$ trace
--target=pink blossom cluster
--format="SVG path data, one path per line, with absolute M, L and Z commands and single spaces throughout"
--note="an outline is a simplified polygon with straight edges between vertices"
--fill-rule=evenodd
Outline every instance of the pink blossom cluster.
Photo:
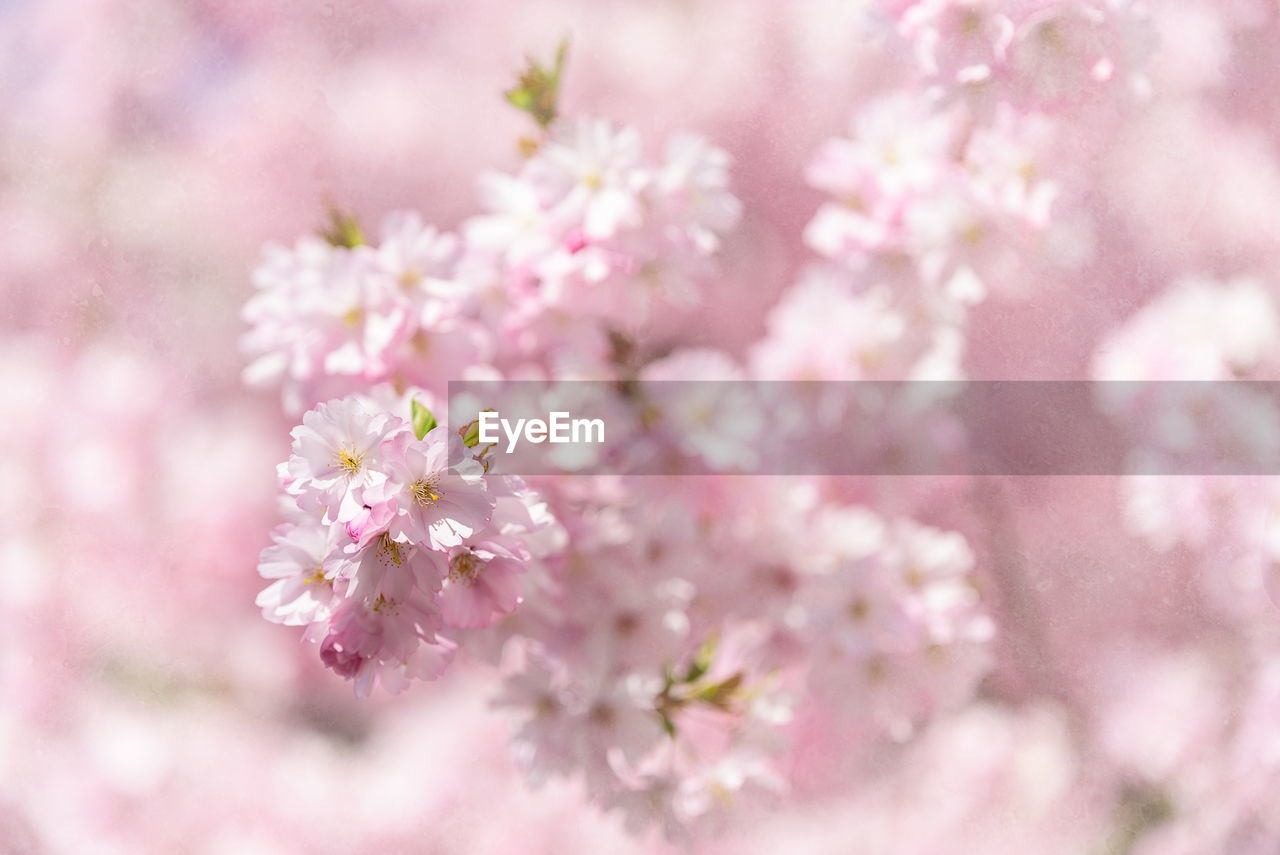
M 247 352 L 257 357 L 245 372 L 248 383 L 282 385 L 286 410 L 301 411 L 312 401 L 361 389 L 383 380 L 415 381 L 421 371 L 427 376 L 459 376 L 467 366 L 488 363 L 493 344 L 481 328 L 465 316 L 463 298 L 469 290 L 453 278 L 459 246 L 456 237 L 424 225 L 418 215 L 405 213 L 387 217 L 378 247 L 334 245 L 318 237 L 302 238 L 292 250 L 270 246 L 254 275 L 258 291 L 243 311 L 252 328 L 242 343 Z
M 417 438 L 412 424 L 380 408 L 373 398 L 354 396 L 322 403 L 308 412 L 293 433 L 293 455 L 279 468 L 287 520 L 272 533 L 273 544 L 262 552 L 259 567 L 262 576 L 276 580 L 256 600 L 268 620 L 305 628 L 304 638 L 318 643 L 321 661 L 340 676 L 353 681 L 357 696 L 368 696 L 376 680 L 390 691 L 399 693 L 411 678 L 434 679 L 443 672 L 457 646 L 450 633 L 484 627 L 515 607 L 520 597 L 520 578 L 532 556 L 525 536 L 554 523 L 536 497 L 510 476 L 485 477 L 483 465 L 439 424 Z
M 436 426 L 419 436 L 406 416 L 406 398 L 384 388 L 381 404 L 358 394 L 316 405 L 293 432 L 293 457 L 279 469 L 288 512 L 258 568 L 273 583 L 257 600 L 272 621 L 305 627 L 325 663 L 368 695 L 376 678 L 395 693 L 412 678 L 435 679 L 461 644 L 501 666 L 506 681 L 497 701 L 519 721 L 513 745 L 531 780 L 580 775 L 594 801 L 621 812 L 634 830 L 657 824 L 673 840 L 727 827 L 730 807 L 754 804 L 788 789 L 780 766 L 794 709 L 827 707 L 838 713 L 849 691 L 871 698 L 845 726 L 881 739 L 901 739 L 938 712 L 963 703 L 987 669 L 992 624 L 970 580 L 975 563 L 962 535 L 854 508 L 822 510 L 803 480 L 779 490 L 715 478 L 541 479 L 536 494 L 487 469 L 486 448 Z M 727 156 L 688 134 L 674 137 L 663 166 L 644 166 L 638 132 L 601 121 L 566 119 L 552 128 L 517 176 L 484 174 L 480 194 L 490 213 L 465 220 L 457 246 L 409 214 L 395 215 L 377 248 L 336 234 L 300 240 L 294 251 L 270 250 L 245 317 L 255 325 L 245 345 L 260 356 L 249 378 L 284 379 L 287 398 L 316 394 L 336 378 L 423 384 L 422 396 L 443 391 L 442 379 L 548 376 L 662 380 L 747 378 L 733 357 L 715 349 L 683 349 L 658 358 L 652 339 L 658 312 L 677 313 L 698 295 L 685 287 L 710 274 L 722 237 L 738 222 L 740 205 L 727 189 Z M 693 451 L 714 470 L 735 468 L 782 435 L 733 402 L 615 396 L 605 399 L 613 431 L 629 425 L 628 442 Z M 486 357 L 433 363 L 435 338 L 455 335 L 461 323 L 491 343 Z M 419 344 L 394 360 L 369 358 L 415 336 Z M 440 267 L 405 259 L 438 257 L 445 239 L 453 257 Z M 325 356 L 288 358 L 286 350 L 313 347 Z M 721 414 L 698 428 L 704 410 Z M 780 521 L 812 516 L 809 526 Z
M 810 184 L 834 198 L 822 204 L 803 232 L 806 244 L 828 261 L 810 269 L 769 318 L 770 335 L 754 354 L 762 376 L 798 379 L 956 379 L 962 374 L 967 322 L 972 307 L 992 293 L 1016 299 L 1028 295 L 1028 258 L 1049 268 L 1073 265 L 1071 218 L 1060 214 L 1062 179 L 1054 174 L 1054 142 L 1066 119 L 1000 101 L 989 116 L 916 87 L 882 94 L 857 108 L 848 136 L 829 140 L 820 147 L 805 173 Z M 814 328 L 853 331 L 844 337 L 807 335 Z
M 585 319 L 633 333 L 661 320 L 671 308 L 696 305 L 699 283 L 716 272 L 710 261 L 740 219 L 741 203 L 727 188 L 729 155 L 694 134 L 673 135 L 657 163 L 646 159 L 639 130 L 595 118 L 569 118 L 557 124 L 516 175 L 488 172 L 479 177 L 479 195 L 485 214 L 467 220 L 461 227 L 468 246 L 491 267 L 475 274 L 487 280 L 512 305 L 501 305 L 504 327 L 517 342 L 540 330 L 548 338 L 547 322 Z M 548 319 L 540 325 L 524 318 L 529 314 Z
M 1174 282 L 1099 345 L 1092 368 L 1105 403 L 1123 425 L 1141 426 L 1151 439 L 1145 454 L 1192 466 L 1190 471 L 1212 473 L 1211 464 L 1246 459 L 1262 465 L 1280 459 L 1280 409 L 1260 391 L 1247 385 L 1222 391 L 1231 380 L 1274 380 L 1280 370 L 1280 310 L 1274 289 L 1258 277 L 1240 276 L 1225 282 L 1196 277 Z M 1121 498 L 1128 527 L 1164 554 L 1178 547 L 1191 547 L 1199 556 L 1196 583 L 1205 589 L 1212 602 L 1239 620 L 1262 609 L 1279 593 L 1277 524 L 1280 520 L 1280 496 L 1273 478 L 1257 475 L 1204 474 L 1173 478 L 1134 474 L 1124 479 Z M 1180 343 L 1173 351 L 1166 346 L 1171 336 Z M 1166 381 L 1138 387 L 1131 381 Z
M 806 167 L 806 180 L 828 196 L 804 229 L 805 244 L 827 261 L 807 271 L 769 317 L 769 334 L 753 353 L 757 374 L 777 379 L 953 379 L 962 376 L 969 315 L 990 295 L 1013 300 L 1028 298 L 1064 272 L 1077 270 L 1092 248 L 1091 228 L 1081 214 L 1085 201 L 1073 191 L 1088 160 L 1065 149 L 1074 125 L 1084 120 L 1105 128 L 1115 125 L 1114 111 L 1145 96 L 1143 71 L 1151 53 L 1151 27 L 1141 3 L 1011 2 L 981 0 L 876 3 L 893 28 L 885 36 L 891 49 L 906 48 L 917 62 L 898 82 L 858 103 L 846 136 L 826 140 Z
M 253 276 L 258 290 L 243 312 L 251 327 L 242 344 L 254 360 L 244 374 L 250 384 L 282 387 L 286 410 L 298 412 L 314 401 L 354 392 L 380 381 L 417 385 L 443 397 L 447 380 L 512 376 L 613 377 L 613 335 L 635 335 L 677 309 L 696 303 L 699 282 L 714 274 L 714 254 L 740 217 L 740 203 L 727 189 L 728 155 L 692 134 L 673 136 L 660 163 L 646 161 L 637 129 L 586 118 L 558 124 L 516 175 L 488 172 L 479 177 L 479 197 L 487 213 L 465 220 L 458 235 L 425 225 L 419 215 L 401 211 L 386 218 L 378 245 L 366 245 L 356 225 L 335 214 L 335 228 L 345 234 L 300 239 L 292 250 L 270 245 Z
M 879 4 L 909 43 L 920 69 L 942 88 L 979 103 L 1008 99 L 1020 106 L 1070 106 L 1089 96 L 1091 90 L 1109 86 L 1128 87 L 1131 91 L 1146 89 L 1144 66 L 1155 46 L 1146 5 L 1142 0 L 1019 0 L 1010 3 L 993 0 L 886 0 Z
M 790 787 L 785 773 L 794 717 L 824 710 L 846 729 L 875 741 L 903 737 L 937 713 L 965 702 L 989 666 L 987 652 L 993 626 L 972 585 L 973 557 L 961 536 L 901 520 L 889 522 L 858 506 L 817 508 L 813 484 L 760 477 L 650 477 L 624 480 L 600 478 L 585 486 L 564 481 L 551 501 L 570 536 L 562 558 L 508 621 L 517 644 L 497 704 L 517 712 L 516 752 L 535 784 L 552 775 L 582 773 L 592 798 L 621 812 L 635 830 L 655 823 L 676 840 L 726 828 L 734 811 L 773 801 Z M 865 698 L 854 708 L 843 702 L 852 692 Z

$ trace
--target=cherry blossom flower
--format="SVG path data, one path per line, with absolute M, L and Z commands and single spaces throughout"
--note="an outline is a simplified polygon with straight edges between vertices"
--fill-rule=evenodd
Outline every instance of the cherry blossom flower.
M 259 594 L 255 603 L 263 609 L 264 617 L 284 625 L 301 626 L 326 618 L 338 598 L 332 586 L 342 561 L 336 557 L 341 541 L 340 526 L 312 521 L 280 524 L 272 534 L 274 544 L 264 549 L 259 562 L 259 572 L 265 578 L 278 580 Z
M 504 544 L 500 535 L 487 536 L 482 532 L 467 544 L 453 547 L 439 559 L 447 564 L 444 587 L 439 599 L 443 619 L 448 625 L 465 629 L 487 626 L 497 615 L 510 613 L 520 602 L 522 589 L 520 577 L 525 571 L 521 553 L 513 550 L 511 545 Z
M 385 484 L 386 474 L 380 470 L 383 441 L 403 427 L 404 421 L 389 414 L 371 412 L 362 400 L 351 397 L 322 404 L 304 414 L 303 424 L 293 430 L 293 454 L 283 470 L 287 479 L 286 489 L 303 509 L 323 512 L 328 519 L 343 522 L 353 519 L 362 509 L 365 490 Z
M 461 437 L 449 435 L 446 427 L 440 424 L 418 441 L 409 431 L 403 431 L 389 440 L 383 451 L 383 466 L 387 477 L 372 500 L 393 503 L 397 512 L 390 521 L 391 534 L 399 540 L 428 544 L 434 549 L 443 549 L 458 545 L 490 521 L 493 511 L 493 499 L 486 493 L 482 465 L 463 450 Z

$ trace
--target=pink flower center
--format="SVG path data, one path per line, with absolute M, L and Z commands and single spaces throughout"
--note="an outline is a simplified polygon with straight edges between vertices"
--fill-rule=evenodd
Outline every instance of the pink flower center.
M 464 552 L 451 557 L 450 563 L 449 582 L 456 584 L 473 585 L 484 563 L 471 552 Z

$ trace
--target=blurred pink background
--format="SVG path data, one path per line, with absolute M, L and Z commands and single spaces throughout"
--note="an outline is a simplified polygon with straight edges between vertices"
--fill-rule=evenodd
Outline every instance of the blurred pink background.
M 562 36 L 572 41 L 562 107 L 636 125 L 650 141 L 689 128 L 729 151 L 745 219 L 724 249 L 725 272 L 683 334 L 739 356 L 765 333 L 767 313 L 812 257 L 801 236 L 825 195 L 804 182 L 805 169 L 825 139 L 845 134 L 857 103 L 899 76 L 857 2 L 794 0 L 253 2 L 249 0 L 0 0 L 0 442 L 0 836 L 0 854 L 21 853 L 676 852 L 593 809 L 573 781 L 528 788 L 507 751 L 507 720 L 487 706 L 493 678 L 486 666 L 463 667 L 399 696 L 356 701 L 289 629 L 268 624 L 254 605 L 257 557 L 276 518 L 275 464 L 287 456 L 290 426 L 275 394 L 243 388 L 240 313 L 264 242 L 286 243 L 321 226 L 330 203 L 373 223 L 404 207 L 447 229 L 476 212 L 474 179 L 483 168 L 516 169 L 527 120 L 502 100 L 528 55 L 547 57 Z M 1219 544 L 1201 508 L 1275 503 L 1270 483 L 1224 486 L 1225 499 L 1190 496 L 1170 530 L 1211 529 L 1160 551 L 1121 518 L 1117 484 L 1104 478 L 1005 483 L 991 506 L 939 513 L 968 531 L 995 597 L 1001 636 L 996 669 L 978 697 L 905 745 L 845 764 L 822 721 L 799 721 L 792 797 L 775 807 L 744 810 L 727 838 L 702 843 L 702 852 L 1095 852 L 1117 853 L 1275 852 L 1280 828 L 1266 799 L 1280 781 L 1280 644 L 1275 612 L 1258 579 L 1215 593 L 1200 582 L 1258 539 Z M 999 295 L 973 311 L 965 368 L 975 378 L 1086 378 L 1101 341 L 1180 276 L 1260 275 L 1280 294 L 1280 180 L 1275 3 L 1171 0 L 1151 4 L 1161 47 L 1148 66 L 1154 100 L 1139 107 L 1112 104 L 1100 119 L 1062 138 L 1065 192 L 1089 219 L 1086 263 L 1039 279 L 1034 295 Z M 1003 533 L 965 517 L 1014 519 Z

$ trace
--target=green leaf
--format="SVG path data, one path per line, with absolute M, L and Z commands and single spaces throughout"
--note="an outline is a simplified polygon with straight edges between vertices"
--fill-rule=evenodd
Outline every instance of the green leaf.
M 530 58 L 526 70 L 521 73 L 517 85 L 504 93 L 508 102 L 518 109 L 529 114 L 540 127 L 546 129 L 558 116 L 558 101 L 561 78 L 567 56 L 569 43 L 566 37 L 558 46 L 553 65 L 549 68 Z
M 424 406 L 414 399 L 411 404 L 412 410 L 412 421 L 415 434 L 418 440 L 422 440 L 428 432 L 437 426 L 438 422 L 432 413 Z
M 363 233 L 354 215 L 331 207 L 328 213 L 330 223 L 320 234 L 327 242 L 336 247 L 351 248 L 365 244 Z

